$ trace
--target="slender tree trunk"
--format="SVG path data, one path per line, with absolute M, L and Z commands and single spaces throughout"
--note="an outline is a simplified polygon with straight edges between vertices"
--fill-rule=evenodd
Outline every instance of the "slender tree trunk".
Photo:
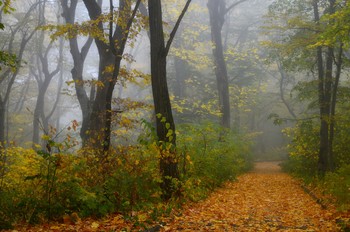
M 223 52 L 223 48 L 221 31 L 224 23 L 224 17 L 226 13 L 226 8 L 224 0 L 208 0 L 208 7 L 209 11 L 211 32 L 213 47 L 213 52 L 215 67 L 215 72 L 217 81 L 217 85 L 219 98 L 220 110 L 222 115 L 221 118 L 221 125 L 225 128 L 230 128 L 230 107 L 229 94 L 228 77 L 226 64 Z
M 188 69 L 189 69 L 187 61 L 177 56 L 174 56 L 175 82 L 174 90 L 174 94 L 177 99 L 181 99 L 185 98 L 186 86 L 185 80 L 188 75 Z M 184 49 L 182 45 L 183 45 L 183 39 L 181 38 L 182 30 L 179 30 L 177 34 L 178 34 L 178 39 L 174 41 L 174 46 L 179 49 Z
M 343 45 L 341 44 L 338 52 L 339 52 L 337 59 L 336 66 L 336 71 L 334 83 L 332 91 L 331 107 L 330 112 L 331 117 L 330 122 L 330 129 L 329 134 L 330 132 L 329 139 L 329 147 L 330 147 L 328 156 L 329 158 L 328 162 L 329 162 L 330 169 L 332 172 L 335 168 L 334 158 L 333 149 L 334 136 L 335 130 L 335 126 L 336 122 L 335 119 L 336 111 L 337 95 L 342 66 L 343 60 L 342 55 L 343 57 Z
M 279 71 L 281 76 L 280 83 L 279 88 L 280 86 L 280 97 L 283 103 L 286 107 L 289 113 L 293 118 L 294 119 L 298 118 L 297 117 L 292 108 L 285 98 L 284 95 L 284 84 L 286 77 L 287 79 L 286 74 L 283 68 L 281 63 L 279 62 L 277 62 L 278 69 Z
M 336 100 L 337 90 L 337 83 L 335 90 L 333 87 L 333 74 L 334 54 L 334 50 L 332 47 L 328 47 L 325 57 L 325 66 L 323 60 L 323 51 L 321 47 L 317 47 L 317 54 L 316 56 L 317 60 L 318 82 L 318 98 L 320 114 L 320 142 L 318 162 L 318 173 L 322 176 L 328 171 L 332 170 L 334 168 L 333 153 L 332 148 L 333 150 L 333 135 L 334 131 L 332 132 L 330 126 L 331 125 L 330 121 L 334 119 L 334 115 L 332 115 L 332 98 Z M 318 24 L 320 20 L 318 5 L 318 1 L 314 0 L 313 5 L 315 22 Z M 329 0 L 330 5 L 328 9 L 331 14 L 334 13 L 334 8 L 335 0 Z M 340 78 L 340 72 L 339 75 Z
M 0 97 L 0 151 L 4 146 L 6 141 L 5 140 L 5 128 L 6 116 L 5 118 L 6 112 L 6 103 L 1 99 L 1 95 Z
M 318 95 L 319 111 L 321 124 L 320 125 L 320 133 L 319 131 L 320 141 L 318 159 L 318 172 L 321 174 L 326 172 L 327 168 L 327 164 L 328 142 L 328 127 L 327 123 L 324 118 L 326 116 L 324 110 L 324 74 L 323 61 L 322 48 L 317 46 L 316 53 L 317 66 L 318 76 Z M 320 19 L 318 5 L 318 1 L 314 0 L 313 2 L 314 14 L 315 21 L 318 25 Z
M 161 148 L 160 169 L 162 176 L 162 186 L 163 192 L 162 197 L 166 200 L 170 199 L 175 190 L 173 184 L 173 179 L 178 179 L 179 177 L 178 164 L 175 155 L 176 138 L 174 121 L 172 113 L 167 83 L 166 62 L 167 53 L 165 47 L 162 17 L 162 9 L 160 0 L 148 0 L 149 12 L 150 35 L 151 51 L 151 75 L 152 89 L 156 118 L 156 129 L 158 138 Z M 167 143 L 172 144 L 173 146 L 170 151 L 166 151 L 165 148 Z M 167 136 L 169 131 L 172 131 L 171 136 Z
M 31 69 L 38 69 L 38 73 L 39 74 L 35 75 L 37 81 L 38 87 L 38 95 L 37 100 L 34 111 L 33 126 L 33 144 L 39 144 L 40 140 L 40 123 L 45 133 L 48 133 L 49 120 L 53 113 L 57 105 L 57 101 L 59 100 L 59 94 L 58 96 L 55 103 L 54 103 L 50 113 L 46 116 L 45 109 L 45 97 L 52 80 L 60 71 L 62 67 L 63 55 L 63 39 L 59 39 L 59 45 L 58 60 L 53 70 L 50 70 L 49 66 L 49 55 L 53 48 L 53 42 L 50 42 L 45 48 L 45 32 L 41 31 L 38 35 L 37 40 L 38 49 L 37 56 L 37 67 Z M 46 24 L 46 6 L 47 0 L 45 0 L 39 3 L 39 17 L 38 26 Z M 57 16 L 57 23 L 59 19 L 59 16 Z
M 178 57 L 174 57 L 175 78 L 175 84 L 174 91 L 175 97 L 179 99 L 183 99 L 185 97 L 186 87 L 186 82 L 185 84 L 186 77 L 188 74 L 188 66 L 187 62 Z
M 94 94 L 89 97 L 84 87 L 84 80 L 83 76 L 84 64 L 86 57 L 93 41 L 93 40 L 90 36 L 82 46 L 80 50 L 77 38 L 73 38 L 69 39 L 70 50 L 73 60 L 73 67 L 71 71 L 72 77 L 75 82 L 74 83 L 75 88 L 82 114 L 82 123 L 80 132 L 80 136 L 82 140 L 83 146 L 85 146 L 88 138 L 88 130 L 89 126 L 92 103 L 94 100 Z M 69 5 L 67 0 L 61 0 L 61 4 L 63 12 L 62 15 L 65 19 L 66 23 L 73 24 L 75 23 L 75 16 L 78 0 L 71 0 Z M 91 82 L 92 88 L 94 88 L 94 84 Z

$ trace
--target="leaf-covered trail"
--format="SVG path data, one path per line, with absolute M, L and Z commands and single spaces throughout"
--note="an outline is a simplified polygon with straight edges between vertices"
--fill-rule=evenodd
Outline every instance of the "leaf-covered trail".
M 212 193 L 210 197 L 199 203 L 195 203 L 186 205 L 180 214 L 175 215 L 165 218 L 161 218 L 163 226 L 154 226 L 150 231 L 245 231 L 322 231 L 326 232 L 339 231 L 336 224 L 336 219 L 338 215 L 334 208 L 325 210 L 318 204 L 306 193 L 302 189 L 299 182 L 288 175 L 281 172 L 278 163 L 257 163 L 256 167 L 254 171 L 240 176 L 237 181 L 227 184 L 222 188 Z M 95 220 L 90 219 L 80 220 L 74 224 L 51 223 L 32 227 L 23 226 L 15 230 L 28 232 L 41 231 L 50 231 L 54 232 L 65 231 L 75 232 L 116 231 L 143 231 L 140 227 L 136 226 L 130 221 L 126 220 L 120 215 L 111 215 L 105 219 Z
M 164 231 L 338 231 L 335 221 L 335 211 L 330 209 L 326 210 L 322 209 L 311 197 L 302 190 L 299 183 L 288 175 L 280 172 L 277 163 L 258 163 L 254 172 L 245 174 L 239 177 L 237 182 L 227 184 L 225 187 L 216 192 L 210 197 L 204 201 L 195 205 L 195 207 L 189 207 L 184 210 L 182 216 L 176 217 L 163 228 Z

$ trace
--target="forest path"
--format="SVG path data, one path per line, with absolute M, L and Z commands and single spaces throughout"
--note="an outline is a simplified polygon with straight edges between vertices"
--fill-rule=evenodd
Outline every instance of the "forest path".
M 336 219 L 338 214 L 333 208 L 325 210 L 318 204 L 306 193 L 302 189 L 299 182 L 288 175 L 281 172 L 278 162 L 260 162 L 255 164 L 255 169 L 251 172 L 239 176 L 237 181 L 232 182 L 215 191 L 205 201 L 185 205 L 181 211 L 173 214 L 169 217 L 161 218 L 163 226 L 157 225 L 147 232 L 165 231 L 255 231 L 318 231 L 327 232 L 340 231 L 336 225 Z M 58 232 L 62 231 L 77 232 L 118 231 L 143 231 L 137 226 L 135 227 L 130 221 L 124 220 L 122 215 L 110 215 L 109 217 L 99 220 L 88 219 L 80 220 L 75 224 L 52 223 L 30 227 L 26 227 L 17 228 L 16 232 L 23 231 L 30 232 L 45 231 Z
M 302 189 L 299 182 L 288 175 L 281 172 L 278 162 L 257 162 L 253 172 L 240 176 L 236 182 L 229 183 L 214 193 L 204 201 L 185 208 L 181 216 L 169 221 L 161 231 L 339 231 L 336 226 L 335 220 L 336 214 L 335 210 L 325 210 L 318 204 L 307 194 Z

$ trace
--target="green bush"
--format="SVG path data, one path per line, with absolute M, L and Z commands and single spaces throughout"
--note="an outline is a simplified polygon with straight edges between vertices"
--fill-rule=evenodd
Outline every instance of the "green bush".
M 217 125 L 209 124 L 197 125 L 193 124 L 181 125 L 178 130 L 178 152 L 181 154 L 179 166 L 183 177 L 184 187 L 184 195 L 193 200 L 199 200 L 205 197 L 209 191 L 216 187 L 220 186 L 226 181 L 233 180 L 242 172 L 252 168 L 252 159 L 250 151 L 251 140 L 237 134 L 229 132 L 225 132 Z
M 309 181 L 317 175 L 318 143 L 318 128 L 312 120 L 299 122 L 294 128 L 289 128 L 284 130 L 285 134 L 287 134 L 292 140 L 288 147 L 289 153 L 288 158 L 282 165 L 283 170 L 293 174 L 299 177 Z
M 330 194 L 335 197 L 339 205 L 340 209 L 349 209 L 350 190 L 350 169 L 349 148 L 350 139 L 349 135 L 350 131 L 348 123 L 338 118 L 333 149 L 336 171 L 327 173 L 324 178 L 318 176 L 318 169 L 319 133 L 319 126 L 316 122 L 311 120 L 299 122 L 296 126 L 285 131 L 287 135 L 291 137 L 292 141 L 289 145 L 289 153 L 288 160 L 285 161 L 282 166 L 284 170 L 304 180 L 304 182 L 312 184 L 315 186 L 320 186 L 325 192 Z
M 323 184 L 323 188 L 329 193 L 336 197 L 338 205 L 340 210 L 344 210 L 345 211 L 350 209 L 350 165 L 348 164 L 340 167 L 339 169 L 332 173 L 327 173 L 324 180 Z
M 91 216 L 100 217 L 112 212 L 122 212 L 127 216 L 130 212 L 142 210 L 146 212 L 151 212 L 153 218 L 162 213 L 168 213 L 170 208 L 177 204 L 162 205 L 160 184 L 162 180 L 159 169 L 159 157 L 164 150 L 158 146 L 154 136 L 154 131 L 148 123 L 149 129 L 145 129 L 139 140 L 139 144 L 117 147 L 102 155 L 93 149 L 82 149 L 73 154 L 60 152 L 56 153 L 50 151 L 62 150 L 62 144 L 56 144 L 48 138 L 47 141 L 51 149 L 45 151 L 12 147 L 1 150 L 0 177 L 0 228 L 10 228 L 12 223 L 20 221 L 31 223 L 41 222 L 48 219 L 61 220 L 65 214 L 78 213 L 80 217 Z M 182 197 L 180 203 L 184 199 L 197 200 L 205 198 L 211 190 L 229 180 L 234 180 L 238 174 L 252 167 L 252 159 L 250 155 L 250 139 L 233 133 L 224 133 L 219 127 L 212 124 L 200 125 L 181 125 L 178 135 L 177 157 L 181 178 L 175 184 L 180 190 Z

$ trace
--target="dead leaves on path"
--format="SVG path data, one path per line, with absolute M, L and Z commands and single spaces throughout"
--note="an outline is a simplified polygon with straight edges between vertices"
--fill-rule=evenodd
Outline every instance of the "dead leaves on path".
M 336 221 L 349 219 L 349 215 L 340 217 L 334 208 L 324 209 L 318 204 L 307 194 L 302 189 L 299 182 L 288 175 L 276 171 L 272 172 L 266 172 L 261 170 L 254 173 L 250 173 L 240 176 L 237 181 L 233 183 L 229 183 L 222 188 L 214 192 L 209 198 L 202 202 L 185 206 L 181 213 L 174 214 L 170 217 L 161 219 L 164 226 L 156 226 L 154 231 L 265 231 L 340 231 Z M 112 215 L 106 219 L 98 221 L 90 220 L 79 221 L 73 225 L 61 224 L 57 224 L 31 228 L 26 228 L 20 231 L 51 231 L 55 232 L 62 231 L 142 231 L 140 227 L 133 225 L 133 223 L 124 219 L 121 215 Z M 144 221 L 147 219 L 147 215 L 144 213 L 136 216 Z
M 242 175 L 237 182 L 228 184 L 203 202 L 198 204 L 194 207 L 190 207 L 184 210 L 181 217 L 175 217 L 172 221 L 167 223 L 163 231 L 340 231 L 336 224 L 336 218 L 337 214 L 335 210 L 324 210 L 308 195 L 301 189 L 299 183 L 286 174 L 278 173 L 269 174 L 253 173 Z

